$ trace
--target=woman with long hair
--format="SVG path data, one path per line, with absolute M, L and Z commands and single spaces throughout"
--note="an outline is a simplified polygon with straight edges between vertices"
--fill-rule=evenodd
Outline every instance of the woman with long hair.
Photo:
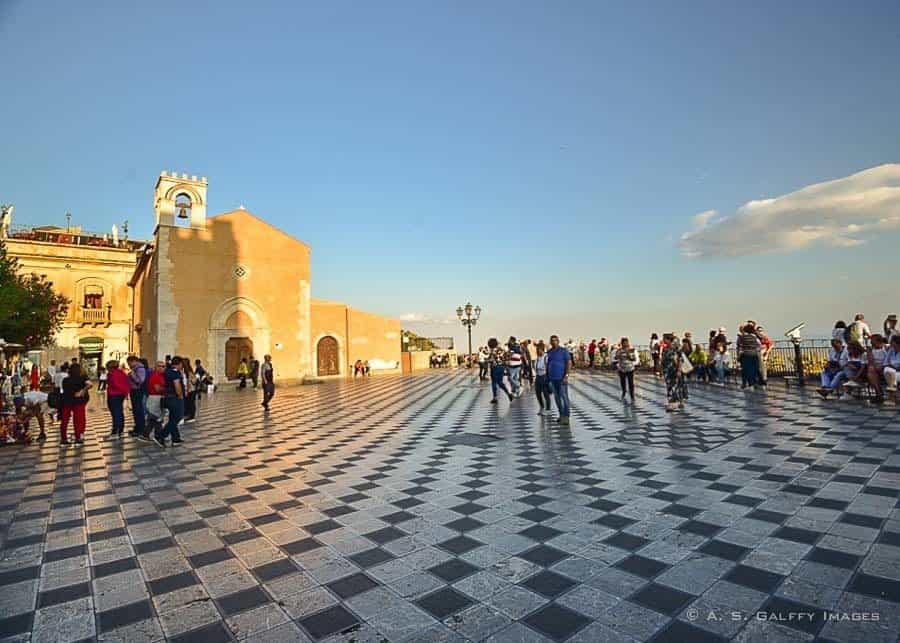
M 86 426 L 85 407 L 89 399 L 88 392 L 92 385 L 86 376 L 82 374 L 81 366 L 77 363 L 73 363 L 68 370 L 68 374 L 62 382 L 60 421 L 61 445 L 69 445 L 67 430 L 70 418 L 73 420 L 76 444 L 82 444 Z
M 184 422 L 190 422 L 194 421 L 196 414 L 196 380 L 190 359 L 186 357 L 182 357 L 182 361 L 184 366 L 183 376 L 183 380 L 185 395 L 185 413 Z
M 760 351 L 761 343 L 755 332 L 755 327 L 748 323 L 742 327 L 737 343 L 737 348 L 741 370 L 742 382 L 741 388 L 744 389 L 749 386 L 756 387 L 760 382 Z
M 661 356 L 662 368 L 665 380 L 667 398 L 666 411 L 670 412 L 679 409 L 683 409 L 688 396 L 685 376 L 682 367 L 682 362 L 685 358 L 683 353 L 682 346 L 673 333 L 664 333 L 663 338 L 664 348 Z
M 654 373 L 658 378 L 661 373 L 660 367 L 661 353 L 661 348 L 658 334 L 654 332 L 651 335 L 649 343 L 650 352 L 653 363 Z

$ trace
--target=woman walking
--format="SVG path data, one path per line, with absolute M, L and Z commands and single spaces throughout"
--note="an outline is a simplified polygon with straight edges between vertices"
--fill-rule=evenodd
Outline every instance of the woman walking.
M 113 360 L 106 363 L 107 382 L 106 386 L 107 392 L 107 405 L 112 421 L 111 439 L 122 437 L 125 423 L 124 408 L 124 400 L 130 396 L 131 386 L 128 377 L 121 368 L 117 361 Z
M 196 415 L 196 403 L 197 395 L 196 378 L 189 358 L 182 358 L 184 366 L 183 377 L 184 390 L 186 391 L 185 400 L 185 412 L 184 423 L 193 422 Z
M 667 399 L 666 411 L 670 412 L 676 409 L 683 409 L 688 396 L 682 364 L 684 357 L 681 344 L 673 333 L 666 333 L 663 337 L 665 347 L 661 354 L 662 370 L 665 378 Z
M 30 390 L 35 391 L 40 390 L 40 375 L 39 370 L 37 364 L 33 364 L 30 373 Z
M 490 373 L 493 397 L 491 403 L 496 405 L 498 389 L 504 391 L 511 402 L 513 400 L 513 396 L 504 382 L 504 377 L 506 369 L 507 353 L 500 345 L 496 338 L 491 338 L 488 340 Z
M 89 399 L 88 392 L 92 385 L 88 379 L 83 375 L 80 364 L 74 363 L 69 367 L 67 376 L 62 381 L 62 387 L 60 418 L 61 445 L 69 445 L 67 430 L 70 418 L 73 420 L 76 444 L 82 444 L 86 426 L 85 407 Z
M 634 374 L 637 357 L 634 348 L 630 346 L 630 341 L 628 337 L 622 337 L 620 341 L 620 346 L 616 351 L 614 355 L 614 359 L 619 377 L 623 401 L 626 397 L 626 391 L 630 397 L 631 402 L 634 403 L 635 399 L 634 386 Z
M 538 341 L 536 345 L 536 351 L 537 357 L 534 363 L 534 369 L 536 377 L 534 389 L 539 403 L 540 408 L 538 415 L 542 416 L 551 414 L 550 390 L 547 378 L 547 358 L 543 341 Z
M 653 362 L 654 373 L 658 378 L 661 373 L 660 365 L 661 357 L 661 348 L 659 338 L 657 333 L 652 333 L 650 339 L 649 345 L 651 357 Z

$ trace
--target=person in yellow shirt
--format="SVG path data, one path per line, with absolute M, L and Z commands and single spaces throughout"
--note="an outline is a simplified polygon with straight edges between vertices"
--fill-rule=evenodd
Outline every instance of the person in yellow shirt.
M 696 343 L 689 357 L 691 362 L 694 367 L 694 373 L 696 374 L 698 381 L 707 381 L 708 377 L 707 369 L 708 355 L 699 343 Z
M 247 358 L 242 358 L 237 372 L 240 382 L 238 388 L 241 389 L 246 389 L 246 381 L 250 374 L 249 364 L 248 366 Z

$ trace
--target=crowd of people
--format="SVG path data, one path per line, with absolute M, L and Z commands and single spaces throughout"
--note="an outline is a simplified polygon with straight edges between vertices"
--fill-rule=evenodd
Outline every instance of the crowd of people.
M 863 314 L 857 314 L 850 324 L 838 320 L 834 326 L 826 365 L 821 375 L 820 395 L 826 400 L 832 394 L 840 398 L 845 388 L 855 388 L 870 387 L 873 393 L 871 401 L 876 404 L 884 403 L 885 391 L 897 392 L 898 376 L 900 369 L 900 331 L 897 327 L 897 315 L 891 313 L 884 322 L 881 333 L 873 333 Z
M 559 337 L 553 334 L 549 341 L 549 348 L 541 341 L 534 342 L 527 340 L 520 342 L 512 337 L 503 345 L 494 337 L 476 353 L 480 380 L 490 380 L 492 391 L 491 404 L 497 404 L 498 394 L 502 391 L 511 403 L 522 396 L 526 386 L 533 388 L 539 403 L 539 416 L 552 416 L 551 399 L 556 402 L 557 414 L 556 422 L 567 426 L 570 422 L 570 409 L 568 391 L 568 377 L 573 364 L 571 352 L 560 344 Z M 536 352 L 532 356 L 532 344 Z
M 180 428 L 195 421 L 200 398 L 216 389 L 213 380 L 199 359 L 192 361 L 184 356 L 168 356 L 151 367 L 146 359 L 131 355 L 124 364 L 112 359 L 98 370 L 97 392 L 104 397 L 110 420 L 110 441 L 124 438 L 126 405 L 130 408 L 133 424 L 130 434 L 138 440 L 155 443 L 162 448 L 183 444 Z M 46 440 L 46 420 L 59 422 L 60 445 L 83 444 L 87 423 L 86 410 L 94 384 L 76 357 L 58 365 L 53 359 L 42 376 L 36 363 L 27 369 L 27 378 L 21 362 L 17 362 L 6 372 L 0 372 L 0 408 L 12 407 L 16 422 L 26 437 L 31 420 L 35 420 L 39 428 L 38 442 Z M 246 388 L 246 378 L 251 376 L 254 388 L 261 382 L 263 393 L 262 405 L 267 411 L 274 393 L 274 369 L 270 356 L 266 355 L 262 363 L 256 362 L 253 368 L 244 359 L 239 370 L 239 388 Z
M 473 356 L 479 367 L 479 379 L 492 382 L 492 403 L 496 404 L 500 391 L 512 401 L 521 396 L 524 385 L 532 386 L 538 399 L 540 416 L 551 413 L 551 399 L 556 401 L 559 423 L 569 423 L 568 375 L 577 365 L 587 368 L 613 368 L 618 375 L 623 401 L 635 403 L 635 373 L 642 364 L 642 356 L 627 336 L 612 345 L 606 338 L 578 343 L 570 339 L 563 345 L 554 334 L 548 347 L 541 341 L 521 340 L 512 337 L 503 345 L 494 337 Z M 740 373 L 740 389 L 755 390 L 766 388 L 775 344 L 761 323 L 748 319 L 731 338 L 725 326 L 710 330 L 706 342 L 695 342 L 692 332 L 652 334 L 645 354 L 654 375 L 665 380 L 666 410 L 670 412 L 684 409 L 689 396 L 688 381 L 723 386 L 733 374 Z M 851 324 L 840 321 L 836 323 L 827 365 L 821 376 L 823 386 L 818 390 L 824 398 L 846 386 L 869 386 L 874 393 L 872 402 L 883 402 L 885 391 L 896 391 L 900 369 L 900 332 L 897 328 L 897 315 L 889 315 L 883 323 L 883 333 L 872 333 L 863 314 L 857 314 Z

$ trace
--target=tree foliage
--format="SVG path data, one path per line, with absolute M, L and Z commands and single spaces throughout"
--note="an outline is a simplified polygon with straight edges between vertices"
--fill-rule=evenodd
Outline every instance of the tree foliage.
M 28 350 L 50 344 L 54 335 L 61 327 L 67 313 L 69 302 L 67 298 L 53 291 L 51 282 L 47 281 L 45 277 L 35 274 L 21 274 L 18 260 L 8 255 L 5 242 L 0 238 L 0 337 L 9 343 L 23 344 Z

